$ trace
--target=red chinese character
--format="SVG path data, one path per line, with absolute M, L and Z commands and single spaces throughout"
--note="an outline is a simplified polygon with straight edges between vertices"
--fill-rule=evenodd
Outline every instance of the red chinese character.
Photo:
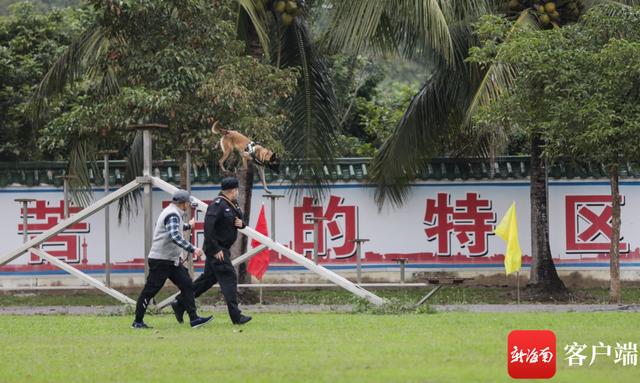
M 480 199 L 478 193 L 467 193 L 465 199 L 456 200 L 455 206 L 451 206 L 449 193 L 438 193 L 437 199 L 427 199 L 424 222 L 428 227 L 425 231 L 428 241 L 438 240 L 437 255 L 451 255 L 451 234 L 455 233 L 458 241 L 462 247 L 467 247 L 470 256 L 484 256 L 488 251 L 488 236 L 492 234 L 496 217 L 492 211 L 491 200 Z
M 612 209 L 611 196 L 605 195 L 580 195 L 578 196 L 566 196 L 566 248 L 567 252 L 582 253 L 600 253 L 609 251 L 612 233 Z M 629 248 L 628 243 L 620 242 L 620 252 L 628 252 Z M 625 203 L 624 196 L 621 196 L 621 206 Z
M 80 263 L 80 248 L 79 233 L 88 233 L 90 230 L 89 224 L 83 222 L 79 222 L 71 226 L 61 233 L 51 238 L 47 241 L 41 244 L 42 249 L 52 255 L 69 263 Z M 26 209 L 29 219 L 27 227 L 27 232 L 32 238 L 57 225 L 64 218 L 64 202 L 60 200 L 58 206 L 51 206 L 46 200 L 37 200 L 35 207 Z M 35 254 L 31 254 L 29 264 L 42 264 L 43 260 Z M 69 207 L 69 214 L 77 213 L 82 209 L 79 207 Z M 18 233 L 23 233 L 23 226 L 21 222 L 18 226 Z M 24 214 L 23 210 L 20 214 Z
M 337 196 L 330 196 L 327 208 L 323 214 L 323 207 L 319 205 L 313 205 L 313 198 L 304 196 L 302 206 L 294 207 L 294 247 L 295 251 L 306 256 L 307 254 L 312 255 L 314 246 L 313 240 L 314 236 L 314 224 L 311 219 L 315 217 L 322 217 L 326 220 L 318 222 L 318 251 L 319 255 L 324 255 L 328 252 L 325 245 L 325 221 L 329 237 L 333 241 L 341 241 L 339 245 L 334 245 L 331 249 L 336 258 L 349 258 L 355 254 L 356 246 L 352 241 L 356 238 L 357 207 L 352 205 L 342 205 L 344 199 Z
M 357 210 L 356 206 L 350 205 L 341 205 L 345 199 L 335 196 L 331 196 L 329 202 L 327 209 L 324 216 L 327 220 L 327 226 L 331 241 L 343 240 L 342 245 L 333 247 L 336 258 L 347 258 L 353 256 L 356 250 L 356 245 L 353 241 L 356 237 L 356 222 Z M 343 221 L 342 226 L 338 223 L 338 218 Z

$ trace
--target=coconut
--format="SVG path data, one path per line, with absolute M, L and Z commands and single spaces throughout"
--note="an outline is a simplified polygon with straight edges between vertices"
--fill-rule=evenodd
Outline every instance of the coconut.
M 551 19 L 548 15 L 544 14 L 540 16 L 539 19 L 541 23 L 541 24 L 545 26 L 550 24 L 551 20 Z
M 294 16 L 288 13 L 283 13 L 281 17 L 282 24 L 286 26 L 290 26 L 293 22 L 294 18 Z
M 274 9 L 277 13 L 281 13 L 281 14 L 285 11 L 286 7 L 286 2 L 282 0 L 275 2 L 274 5 Z
M 292 14 L 297 10 L 298 6 L 296 2 L 294 1 L 288 1 L 286 4 L 286 12 Z
M 557 8 L 555 3 L 553 2 L 549 2 L 544 5 L 544 7 L 545 11 L 550 14 L 551 14 L 556 11 Z

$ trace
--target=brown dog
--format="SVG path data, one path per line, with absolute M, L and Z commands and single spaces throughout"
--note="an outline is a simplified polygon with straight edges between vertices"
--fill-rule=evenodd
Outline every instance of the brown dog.
M 277 155 L 270 150 L 256 143 L 237 131 L 224 129 L 217 126 L 219 121 L 211 119 L 208 121 L 212 122 L 211 130 L 213 134 L 222 134 L 220 141 L 215 147 L 220 146 L 222 150 L 222 156 L 219 161 L 220 169 L 224 172 L 228 172 L 224 165 L 224 163 L 235 149 L 240 153 L 243 163 L 243 168 L 246 170 L 248 166 L 248 161 L 252 160 L 258 167 L 261 180 L 264 189 L 267 193 L 271 193 L 266 184 L 265 178 L 264 167 L 266 166 L 275 172 L 279 172 L 279 167 L 280 163 Z

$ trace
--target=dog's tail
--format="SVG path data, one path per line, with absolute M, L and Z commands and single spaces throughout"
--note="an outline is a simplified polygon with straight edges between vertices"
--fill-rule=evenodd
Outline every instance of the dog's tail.
M 213 134 L 218 134 L 220 133 L 225 134 L 229 131 L 227 130 L 222 128 L 218 128 L 217 126 L 219 122 L 218 120 L 215 120 L 212 125 L 211 130 Z

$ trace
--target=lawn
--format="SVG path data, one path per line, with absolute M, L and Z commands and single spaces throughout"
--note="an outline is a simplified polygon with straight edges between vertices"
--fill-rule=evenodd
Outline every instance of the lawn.
M 553 329 L 558 341 L 558 372 L 552 382 L 633 382 L 640 376 L 640 367 L 614 365 L 613 359 L 599 360 L 591 367 L 569 367 L 564 359 L 563 345 L 576 341 L 589 345 L 602 341 L 606 344 L 640 341 L 640 329 L 637 314 L 625 313 L 501 314 L 452 313 L 397 315 L 345 314 L 261 314 L 243 328 L 233 327 L 225 315 L 218 315 L 214 323 L 197 330 L 177 324 L 170 315 L 148 316 L 147 321 L 156 328 L 152 330 L 133 330 L 129 328 L 131 316 L 0 316 L 0 382 L 355 382 L 512 382 L 506 371 L 506 342 L 509 331 L 515 329 Z

